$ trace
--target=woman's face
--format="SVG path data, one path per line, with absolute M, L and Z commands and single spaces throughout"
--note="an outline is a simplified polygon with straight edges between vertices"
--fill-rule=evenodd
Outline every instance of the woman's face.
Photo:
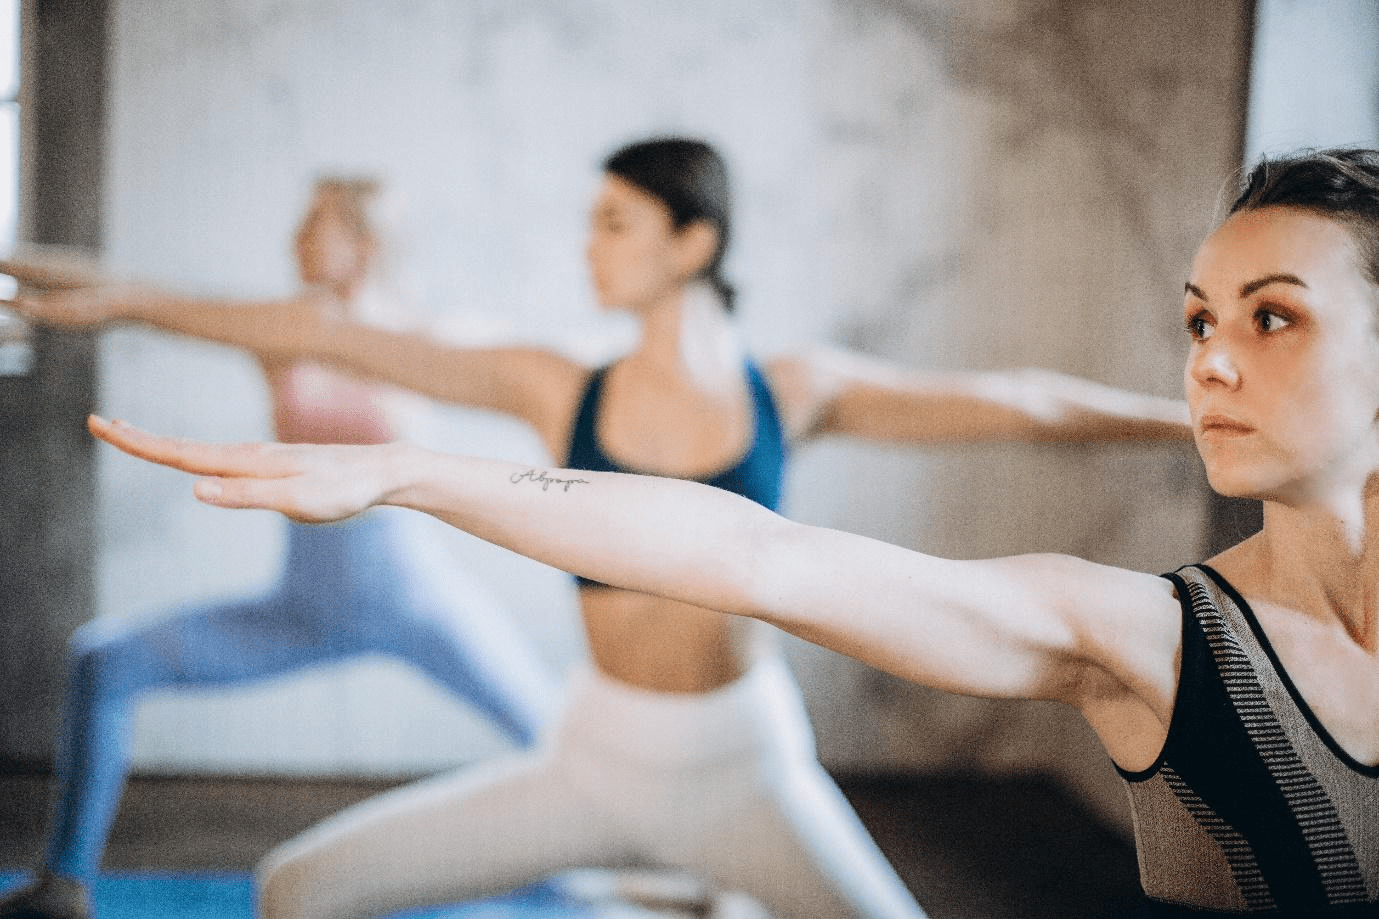
M 598 301 L 604 306 L 639 311 L 651 308 L 677 294 L 693 272 L 686 264 L 685 234 L 675 231 L 670 210 L 658 197 L 619 177 L 606 174 L 591 213 L 589 238 L 586 253 Z
M 295 236 L 295 249 L 300 277 L 304 283 L 332 287 L 350 285 L 362 279 L 367 269 L 369 255 L 368 248 L 344 214 L 339 191 L 317 190 Z
M 1338 488 L 1362 487 L 1379 465 L 1375 420 L 1379 409 L 1379 336 L 1376 332 L 1377 291 L 1361 270 L 1350 232 L 1340 223 L 1306 211 L 1277 207 L 1239 213 L 1228 219 L 1199 249 L 1186 290 L 1185 319 L 1193 340 L 1184 378 L 1196 441 L 1213 487 L 1222 494 L 1279 500 L 1290 503 L 1324 500 Z

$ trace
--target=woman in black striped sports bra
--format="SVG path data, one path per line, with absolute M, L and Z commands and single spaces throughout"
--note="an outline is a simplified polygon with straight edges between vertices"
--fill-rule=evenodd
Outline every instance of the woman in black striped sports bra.
M 1147 770 L 1119 770 L 1127 782 L 1137 824 L 1142 885 L 1165 916 L 1177 914 L 1167 904 L 1194 904 L 1234 912 L 1281 912 L 1294 915 L 1324 915 L 1332 903 L 1358 914 L 1374 915 L 1375 855 L 1379 764 L 1357 760 L 1330 732 L 1298 688 L 1249 602 L 1210 565 L 1187 566 L 1169 576 L 1184 610 L 1181 661 L 1173 717 L 1160 754 Z

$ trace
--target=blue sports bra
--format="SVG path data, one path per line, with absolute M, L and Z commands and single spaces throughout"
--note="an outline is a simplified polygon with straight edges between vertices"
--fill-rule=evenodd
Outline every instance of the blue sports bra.
M 755 432 L 749 447 L 739 461 L 702 482 L 711 486 L 734 492 L 773 510 L 778 509 L 781 495 L 786 442 L 773 397 L 764 377 L 754 363 L 748 361 L 745 368 L 752 399 Z M 608 367 L 601 367 L 591 374 L 576 416 L 566 463 L 567 468 L 595 471 L 637 473 L 641 471 L 621 466 L 602 450 L 598 442 L 597 428 L 602 392 Z M 597 582 L 577 577 L 580 586 L 604 586 Z

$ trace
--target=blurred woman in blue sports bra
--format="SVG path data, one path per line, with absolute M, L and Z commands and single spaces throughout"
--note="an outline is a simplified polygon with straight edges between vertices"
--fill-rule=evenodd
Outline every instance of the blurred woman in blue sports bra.
M 583 581 L 579 597 L 592 663 L 569 682 L 563 714 L 538 749 L 393 791 L 339 814 L 279 848 L 260 866 L 261 907 L 264 917 L 357 917 L 492 894 L 574 867 L 662 865 L 684 868 L 718 888 L 749 893 L 780 919 L 919 917 L 924 915 L 817 760 L 801 696 L 768 626 L 628 590 Z M 1013 440 L 1190 439 L 1185 405 L 1046 372 L 920 373 L 825 349 L 757 364 L 746 353 L 733 317 L 733 291 L 720 270 L 731 234 L 729 175 L 719 154 L 697 139 L 666 138 L 635 143 L 611 155 L 591 217 L 587 256 L 599 301 L 637 317 L 642 333 L 634 349 L 609 366 L 593 369 L 551 350 L 518 347 L 456 348 L 424 337 L 270 314 L 227 333 L 236 344 L 280 349 L 343 366 L 443 400 L 504 412 L 530 423 L 557 462 L 574 469 L 629 471 L 704 481 L 776 508 L 787 447 L 829 433 L 912 444 Z M 215 318 L 192 309 L 163 319 L 195 332 Z M 569 487 L 553 478 L 543 488 Z

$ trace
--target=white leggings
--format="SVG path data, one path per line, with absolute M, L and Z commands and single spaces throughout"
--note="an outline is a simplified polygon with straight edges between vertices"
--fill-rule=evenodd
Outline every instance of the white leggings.
M 723 890 L 748 892 L 780 919 L 915 919 L 924 915 L 819 763 L 798 689 L 781 659 L 768 656 L 737 682 L 705 694 L 654 693 L 613 681 L 590 669 L 572 679 L 566 711 L 550 736 L 534 750 L 465 768 L 391 791 L 342 812 L 275 849 L 259 867 L 260 907 L 264 919 L 362 919 L 408 908 L 462 901 L 502 893 L 570 869 L 669 866 L 685 869 Z

